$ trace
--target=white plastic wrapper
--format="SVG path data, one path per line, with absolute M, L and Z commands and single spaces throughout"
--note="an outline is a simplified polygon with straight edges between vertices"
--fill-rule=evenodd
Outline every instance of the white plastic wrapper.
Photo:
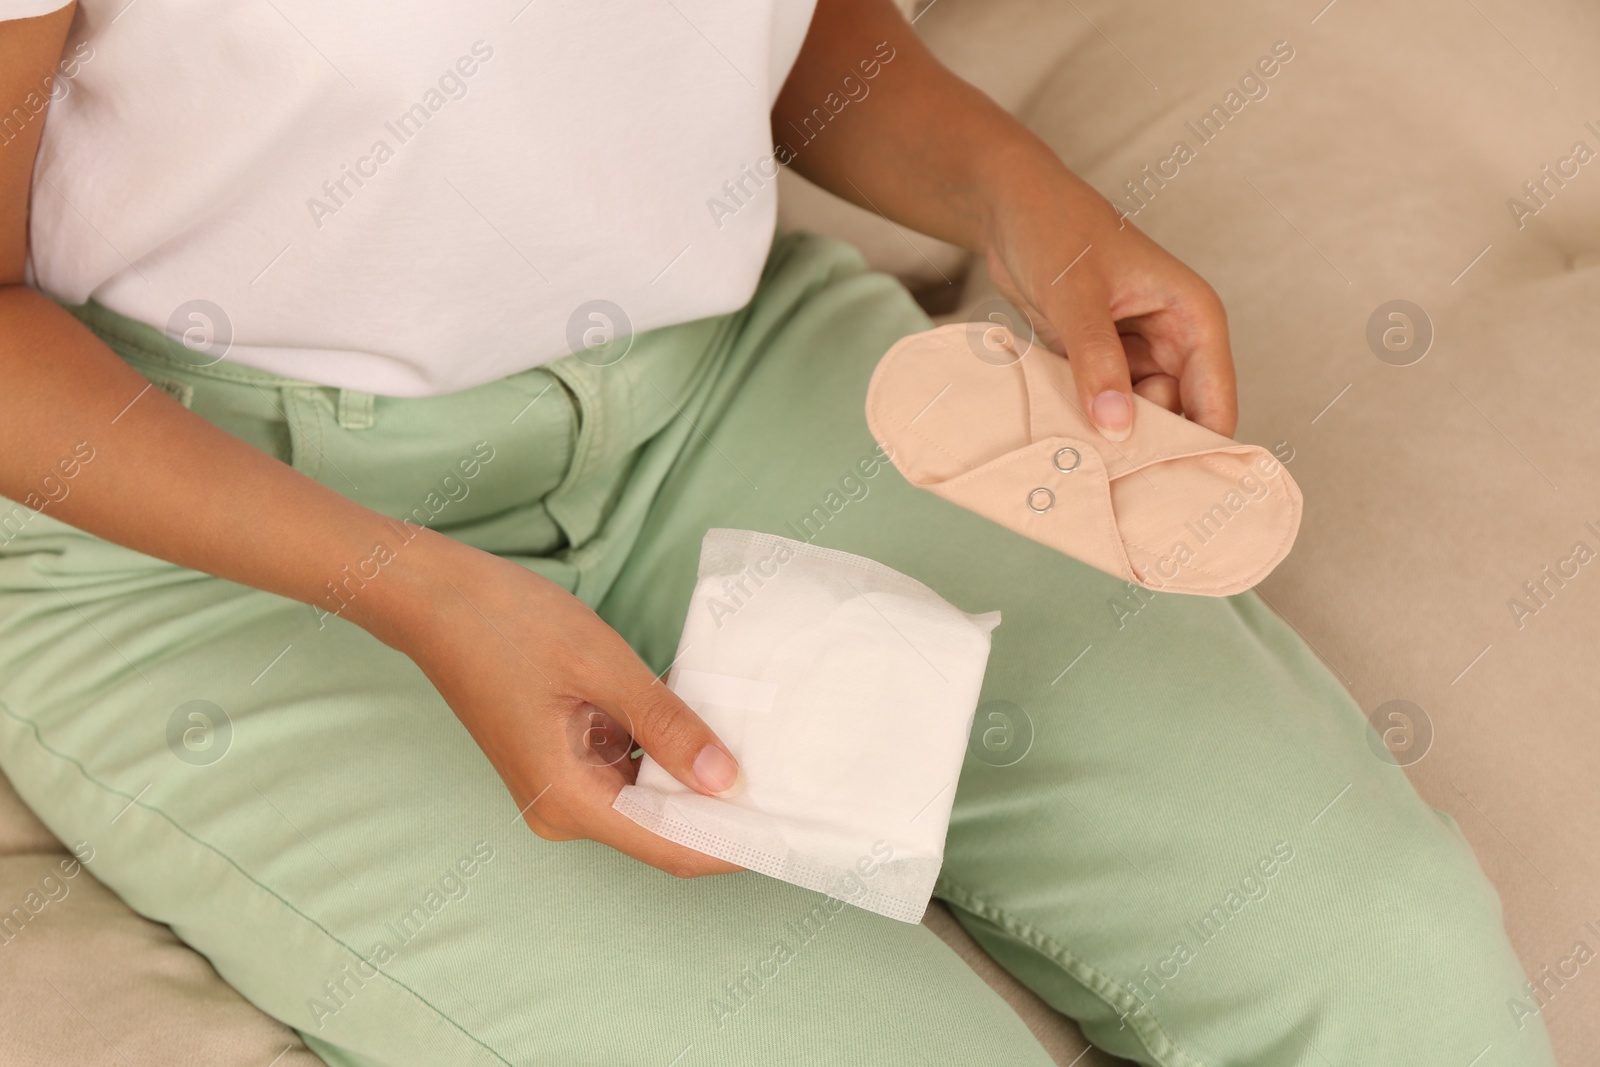
M 680 784 L 646 754 L 635 785 L 622 789 L 613 807 L 654 833 L 710 855 L 904 922 L 920 922 L 938 876 L 956 785 L 999 612 L 969 616 L 912 578 L 865 558 L 751 530 L 711 529 L 704 538 L 697 585 L 667 684 L 711 726 L 740 762 L 744 785 L 728 798 L 705 797 Z

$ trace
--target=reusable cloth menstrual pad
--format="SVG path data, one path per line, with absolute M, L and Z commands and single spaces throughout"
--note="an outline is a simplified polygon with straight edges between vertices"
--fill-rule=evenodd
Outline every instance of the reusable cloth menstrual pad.
M 1221 436 L 1136 395 L 1132 432 L 1125 442 L 1109 442 L 1081 412 L 1069 360 L 996 324 L 963 322 L 906 337 L 889 349 L 874 372 L 867 394 L 866 419 L 873 434 L 909 482 L 1121 579 L 1155 590 L 1214 596 L 1246 591 L 1267 576 L 1292 548 L 1302 513 L 1301 491 L 1271 451 Z

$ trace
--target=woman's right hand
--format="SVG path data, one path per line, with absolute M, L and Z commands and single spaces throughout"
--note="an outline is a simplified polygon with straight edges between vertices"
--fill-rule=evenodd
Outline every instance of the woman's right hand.
M 738 789 L 738 766 L 707 725 L 662 682 L 591 608 L 557 584 L 517 564 L 426 530 L 383 569 L 404 573 L 390 594 L 367 602 L 380 613 L 357 621 L 383 640 L 408 654 L 423 670 L 494 765 L 531 830 L 547 840 L 593 839 L 682 878 L 742 869 L 656 836 L 611 808 L 620 787 L 635 781 L 639 765 L 629 754 L 639 746 L 684 785 L 709 796 Z
M 93 447 L 94 461 L 75 478 L 71 494 L 51 499 L 50 515 L 102 538 L 163 560 L 316 605 L 341 566 L 393 533 L 392 523 L 218 428 L 156 389 L 62 307 L 24 284 L 31 182 L 44 115 L 40 113 L 0 149 L 0 495 L 19 502 L 36 498 L 64 458 Z M 533 831 L 550 840 L 591 838 L 681 877 L 740 869 L 653 835 L 610 808 L 618 790 L 638 773 L 628 734 L 680 781 L 704 794 L 731 786 L 738 770 L 706 725 L 663 684 L 591 609 L 556 585 L 518 565 L 425 530 L 390 561 L 344 615 L 415 659 L 489 757 Z M 75 8 L 71 5 L 45 16 L 0 22 L 0 115 L 54 79 Z

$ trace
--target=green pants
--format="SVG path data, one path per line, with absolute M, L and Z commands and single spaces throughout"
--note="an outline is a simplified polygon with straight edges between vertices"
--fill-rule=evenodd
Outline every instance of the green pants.
M 861 412 L 868 375 L 891 342 L 929 324 L 904 291 L 838 242 L 796 235 L 778 240 L 755 298 L 737 314 L 639 335 L 619 361 L 570 359 L 445 398 L 391 399 L 295 382 L 224 363 L 197 368 L 160 335 L 91 306 L 79 312 L 123 357 L 197 412 L 356 500 L 524 562 L 585 598 L 659 671 L 672 659 L 708 526 L 749 527 L 866 555 L 917 578 L 966 611 L 1003 611 L 951 826 L 939 894 L 991 954 L 1106 1049 L 1146 1065 L 1545 1065 L 1553 1062 L 1542 1026 L 1507 1010 L 1525 980 L 1503 932 L 1498 900 L 1460 835 L 1373 749 L 1362 713 L 1294 633 L 1256 599 L 1147 595 L 910 486 L 877 458 Z M 298 1029 L 329 1064 L 668 1067 L 828 1064 L 1048 1064 L 1021 1021 L 927 929 L 882 918 L 754 873 L 680 881 L 592 842 L 548 843 L 529 832 L 487 761 L 416 667 L 354 626 L 308 607 L 145 557 L 59 524 L 45 510 L 0 510 L 0 767 L 61 838 L 93 851 L 88 867 L 140 913 L 169 924 L 252 1002 Z M 129 419 L 88 446 L 113 450 Z

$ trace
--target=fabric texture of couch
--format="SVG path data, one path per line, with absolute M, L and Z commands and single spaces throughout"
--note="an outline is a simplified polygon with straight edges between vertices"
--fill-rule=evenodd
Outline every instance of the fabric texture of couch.
M 1600 436 L 1593 428 L 1600 316 L 1600 72 L 1589 53 L 1600 36 L 1600 11 L 1572 0 L 1423 0 L 1397 8 L 1366 0 L 1200 3 L 1014 0 L 922 0 L 910 12 L 938 55 L 1014 113 L 1147 232 L 1210 279 L 1228 305 L 1241 394 L 1240 440 L 1287 447 L 1307 504 L 1298 547 L 1259 590 L 1337 672 L 1394 743 L 1397 759 L 1428 801 L 1457 819 L 1503 898 L 1508 928 L 1533 983 L 1517 1011 L 1542 1013 L 1563 1063 L 1593 1062 L 1600 1045 L 1600 855 L 1585 843 L 1600 816 L 1600 699 Z M 293 1033 L 249 1006 L 164 928 L 141 920 L 83 872 L 45 891 L 67 853 L 0 781 L 0 910 L 43 902 L 0 943 L 0 1059 L 8 1064 L 315 1064 Z M 995 289 L 964 253 L 835 199 L 786 172 L 780 179 L 782 223 L 846 236 L 955 322 L 990 309 Z M 925 920 L 1008 999 L 1062 1064 L 1111 1063 L 987 958 L 940 908 Z M 1294 51 L 1271 78 L 1242 87 L 1239 80 L 1281 41 Z

